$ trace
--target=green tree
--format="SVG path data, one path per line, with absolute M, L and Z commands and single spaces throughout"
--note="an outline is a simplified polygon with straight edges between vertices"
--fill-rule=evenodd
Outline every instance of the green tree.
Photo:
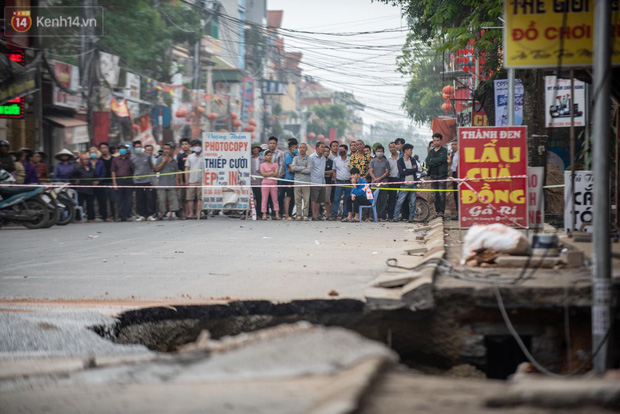
M 132 71 L 151 77 L 159 81 L 170 82 L 172 59 L 171 49 L 174 44 L 192 46 L 198 38 L 201 14 L 196 12 L 195 8 L 182 2 L 150 0 L 107 0 L 103 6 L 104 14 L 104 35 L 98 39 L 98 50 L 119 56 L 121 60 L 121 65 Z M 79 29 L 75 29 L 75 36 L 63 38 L 43 38 L 43 47 L 51 58 L 78 65 L 81 42 Z M 81 2 L 74 0 L 63 0 L 55 6 L 80 6 Z
M 336 104 L 328 106 L 318 105 L 311 107 L 311 109 L 314 113 L 315 117 L 313 117 L 308 125 L 308 132 L 313 132 L 318 135 L 322 134 L 325 136 L 329 136 L 329 130 L 333 128 L 336 130 L 336 134 L 338 138 L 343 137 L 348 124 L 346 118 L 346 110 L 344 106 Z
M 442 114 L 441 105 L 443 101 L 442 94 L 441 72 L 448 70 L 449 54 L 465 47 L 473 39 L 473 46 L 486 57 L 482 70 L 494 74 L 489 81 L 499 76 L 502 37 L 500 17 L 503 13 L 503 0 L 497 0 L 377 0 L 381 2 L 400 7 L 404 16 L 408 18 L 409 32 L 401 55 L 397 58 L 398 70 L 405 75 L 411 76 L 403 104 L 410 118 L 417 123 L 426 123 L 436 116 Z M 489 89 L 485 82 L 481 82 L 479 94 L 488 95 Z

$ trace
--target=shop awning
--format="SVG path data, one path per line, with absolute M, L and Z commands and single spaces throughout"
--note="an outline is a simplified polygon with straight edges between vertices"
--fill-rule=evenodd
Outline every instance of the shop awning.
M 456 118 L 452 117 L 437 117 L 432 120 L 431 129 L 433 133 L 438 133 L 442 134 L 443 138 L 442 144 L 445 145 L 456 137 L 456 127 L 457 125 Z
M 216 56 L 212 56 L 211 60 L 214 64 L 212 71 L 213 82 L 242 82 L 244 76 L 243 71 L 227 62 L 227 61 Z
M 43 118 L 49 121 L 62 127 L 68 127 L 87 126 L 88 124 L 87 122 L 70 117 L 64 116 L 54 116 L 48 115 Z
M 88 131 L 88 123 L 68 116 L 49 115 L 44 117 L 45 120 L 57 126 L 52 134 L 53 139 L 62 143 L 62 145 L 72 145 L 88 143 L 90 142 Z

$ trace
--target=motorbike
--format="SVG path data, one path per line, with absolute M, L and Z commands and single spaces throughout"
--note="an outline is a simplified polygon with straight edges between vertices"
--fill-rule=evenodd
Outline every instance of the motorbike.
M 45 187 L 27 187 L 4 187 L 0 188 L 0 226 L 7 223 L 16 223 L 21 224 L 30 229 L 44 228 L 48 224 L 53 212 L 46 202 L 41 199 L 41 194 L 45 191 Z
M 75 219 L 76 212 L 75 203 L 69 191 L 69 183 L 58 183 L 63 185 L 49 190 L 49 197 L 54 200 L 58 211 L 58 220 L 56 224 L 62 226 L 69 224 Z
M 427 220 L 430 214 L 430 208 L 428 202 L 425 197 L 423 192 L 418 192 L 416 196 L 414 217 L 413 222 L 423 222 Z M 419 175 L 419 180 L 428 175 L 427 170 L 423 169 Z M 419 183 L 418 185 L 415 187 L 419 187 Z

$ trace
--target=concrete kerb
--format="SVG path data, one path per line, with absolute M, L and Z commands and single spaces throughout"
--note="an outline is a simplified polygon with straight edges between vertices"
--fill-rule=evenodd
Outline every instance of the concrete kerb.
M 434 309 L 435 303 L 433 294 L 436 269 L 436 266 L 430 266 L 419 271 L 407 271 L 403 269 L 397 269 L 389 268 L 369 285 L 365 291 L 366 305 L 369 309 L 380 310 L 408 309 L 413 311 Z M 399 257 L 399 265 L 406 267 L 412 267 L 432 258 L 443 258 L 445 254 L 445 236 L 443 219 L 432 219 L 427 228 L 431 229 L 424 237 L 426 251 L 421 255 L 421 259 L 411 266 L 406 263 L 411 261 L 411 256 L 407 259 Z M 419 248 L 414 250 L 421 251 Z
M 54 375 L 65 375 L 86 369 L 90 364 L 88 358 L 70 357 L 57 357 L 55 358 L 43 357 L 32 359 L 15 359 L 11 360 L 5 359 L 0 360 L 1 369 L 0 370 L 0 380 L 6 380 L 27 377 Z

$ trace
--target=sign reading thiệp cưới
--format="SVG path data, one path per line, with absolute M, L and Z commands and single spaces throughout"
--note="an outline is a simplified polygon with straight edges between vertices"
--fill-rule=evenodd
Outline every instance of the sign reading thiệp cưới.
M 205 165 L 203 195 L 203 209 L 208 210 L 245 210 L 249 208 L 251 191 L 250 184 L 250 158 L 251 134 L 247 132 L 239 133 L 228 133 L 207 132 L 203 133 L 203 152 L 205 159 Z
M 528 227 L 527 190 L 527 126 L 505 126 L 503 127 L 463 127 L 458 129 L 459 151 L 459 179 L 469 179 L 460 186 L 460 196 L 459 200 L 461 227 L 470 227 L 475 224 L 485 224 L 500 223 L 513 227 Z M 498 178 L 498 177 L 524 176 L 525 178 Z

